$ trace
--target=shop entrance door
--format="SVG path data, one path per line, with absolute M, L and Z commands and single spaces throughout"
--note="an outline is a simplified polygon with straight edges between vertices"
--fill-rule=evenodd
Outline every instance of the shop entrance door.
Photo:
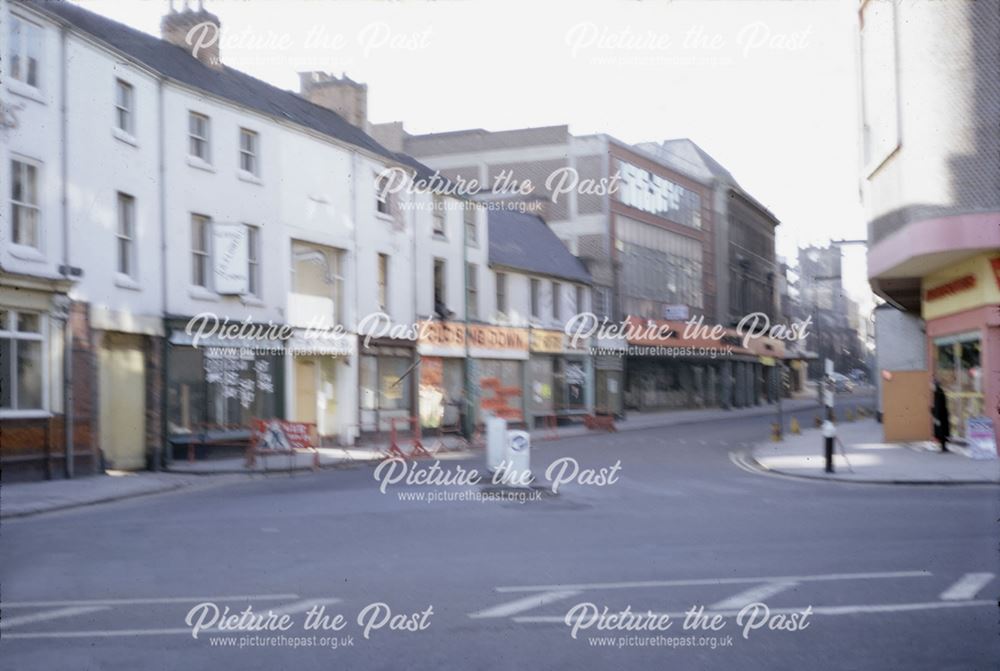
M 313 359 L 296 357 L 294 361 L 295 397 L 295 421 L 313 423 L 317 421 L 317 370 L 316 363 Z
M 115 333 L 105 333 L 99 354 L 100 434 L 100 446 L 109 467 L 117 469 L 141 469 L 146 467 L 145 432 L 145 374 L 142 336 Z

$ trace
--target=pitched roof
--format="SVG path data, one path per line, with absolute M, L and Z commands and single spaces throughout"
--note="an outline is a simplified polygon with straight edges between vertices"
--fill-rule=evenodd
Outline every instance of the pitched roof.
M 591 276 L 582 262 L 567 249 L 563 243 L 540 217 L 507 209 L 490 209 L 488 218 L 489 228 L 489 263 L 566 280 L 590 284 Z
M 23 4 L 69 24 L 170 79 L 272 117 L 289 121 L 392 160 L 399 160 L 399 156 L 384 147 L 360 129 L 350 124 L 336 112 L 315 104 L 292 92 L 280 89 L 240 71 L 225 66 L 220 70 L 207 66 L 180 47 L 62 0 L 31 0 Z

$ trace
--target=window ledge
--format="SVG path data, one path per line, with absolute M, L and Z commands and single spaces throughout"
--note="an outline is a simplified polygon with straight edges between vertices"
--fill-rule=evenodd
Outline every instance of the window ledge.
M 258 185 L 262 185 L 263 183 L 261 179 L 256 175 L 252 173 L 242 170 L 238 170 L 237 175 L 238 179 L 242 181 Z
M 267 305 L 260 297 L 252 295 L 246 295 L 241 297 L 241 300 L 244 305 L 256 307 L 263 307 Z
M 46 258 L 43 252 L 37 248 L 21 244 L 11 243 L 9 247 L 9 251 L 12 256 L 20 260 L 38 262 L 45 262 Z
M 136 291 L 141 291 L 142 289 L 141 285 L 132 277 L 121 273 L 116 273 L 114 280 L 115 285 L 121 288 Z
M 112 127 L 112 135 L 119 140 L 134 147 L 138 147 L 137 139 L 131 134 L 117 127 Z
M 189 296 L 195 300 L 212 301 L 218 301 L 220 296 L 216 293 L 206 288 L 197 286 L 191 286 L 189 289 Z
M 433 239 L 441 241 L 447 241 L 447 237 L 444 233 L 440 232 L 433 232 Z
M 35 409 L 31 410 L 27 409 L 22 410 L 18 409 L 6 409 L 0 411 L 0 418 L 5 419 L 41 419 L 54 417 L 50 411 L 39 409 Z
M 42 91 L 38 88 L 12 78 L 7 78 L 7 89 L 12 93 L 21 97 L 27 98 L 42 104 L 47 104 Z
M 197 157 L 188 155 L 187 160 L 187 164 L 192 167 L 209 172 L 214 173 L 216 172 L 215 168 L 209 163 Z
M 376 211 L 376 218 L 383 221 L 387 222 L 392 223 L 394 220 L 393 216 L 389 213 L 385 213 Z

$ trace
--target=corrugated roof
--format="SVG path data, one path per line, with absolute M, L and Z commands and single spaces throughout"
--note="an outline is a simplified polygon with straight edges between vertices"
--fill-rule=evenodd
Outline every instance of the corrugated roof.
M 310 102 L 296 93 L 280 89 L 235 69 L 224 67 L 220 70 L 207 66 L 180 47 L 62 0 L 33 0 L 24 4 L 64 21 L 170 79 L 272 117 L 289 121 L 392 160 L 399 160 L 399 156 L 386 148 L 360 129 L 350 124 L 336 112 Z
M 489 210 L 489 263 L 566 280 L 590 284 L 592 279 L 584 264 L 567 249 L 563 243 L 540 217 L 507 209 Z

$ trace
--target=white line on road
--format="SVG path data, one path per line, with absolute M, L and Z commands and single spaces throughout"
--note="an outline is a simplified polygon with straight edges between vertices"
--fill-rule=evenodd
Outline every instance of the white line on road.
M 781 592 L 797 586 L 798 582 L 787 581 L 783 582 L 770 582 L 748 589 L 716 603 L 710 606 L 710 610 L 716 611 L 723 610 L 739 610 L 751 603 L 761 602 Z
M 987 585 L 994 577 L 994 574 L 989 572 L 983 572 L 979 573 L 967 573 L 941 594 L 939 598 L 943 600 L 958 600 L 973 599 L 981 589 Z
M 554 591 L 535 594 L 469 614 L 469 618 L 492 618 L 507 617 L 511 615 L 533 609 L 550 603 L 580 594 L 582 592 L 575 590 L 564 590 L 562 591 Z
M 0 622 L 0 629 L 6 630 L 7 628 L 21 625 L 84 614 L 99 611 L 108 610 L 106 606 L 79 606 L 64 608 L 21 616 L 3 618 Z
M 867 579 L 883 579 L 917 577 L 927 577 L 933 575 L 928 571 L 899 571 L 893 572 L 853 573 L 845 574 L 826 574 L 799 576 L 772 576 L 737 578 L 721 578 L 674 580 L 659 580 L 645 581 L 548 585 L 518 586 L 503 586 L 494 588 L 498 592 L 549 591 L 602 589 L 623 589 L 684 586 L 744 584 L 767 582 L 804 582 Z
M 967 601 L 945 601 L 914 603 L 891 604 L 855 605 L 822 607 L 810 606 L 813 614 L 822 615 L 848 615 L 905 612 L 924 610 L 932 610 L 942 608 L 955 608 L 994 605 L 994 600 L 969 600 Z M 523 623 L 565 623 L 565 616 L 519 616 L 512 618 L 513 621 Z M 800 608 L 769 608 L 770 615 L 802 613 L 806 607 Z M 704 611 L 705 616 L 719 615 L 732 618 L 738 615 L 739 611 Z M 666 613 L 652 612 L 653 617 L 666 615 L 674 619 L 684 618 L 687 612 L 677 611 Z M 646 612 L 633 610 L 642 614 Z
M 186 597 L 130 598 L 82 600 L 58 601 L 38 601 L 4 602 L 2 608 L 60 607 L 58 606 L 101 606 L 163 604 L 211 601 L 215 602 L 232 601 L 269 601 L 286 600 L 299 598 L 299 594 L 266 594 L 262 595 L 247 595 Z
M 4 633 L 2 638 L 9 639 L 67 638 L 131 636 L 162 635 L 177 635 L 184 634 L 191 635 L 192 629 L 188 627 L 174 628 L 111 630 L 78 631 L 58 632 L 30 632 Z M 314 606 L 332 604 L 342 600 L 335 598 L 320 598 L 303 600 L 268 610 L 275 615 L 286 615 L 306 611 Z M 202 629 L 201 634 L 221 634 L 230 633 L 213 628 Z M 88 610 L 102 610 L 104 607 L 95 607 Z M 26 619 L 34 616 L 25 616 Z

